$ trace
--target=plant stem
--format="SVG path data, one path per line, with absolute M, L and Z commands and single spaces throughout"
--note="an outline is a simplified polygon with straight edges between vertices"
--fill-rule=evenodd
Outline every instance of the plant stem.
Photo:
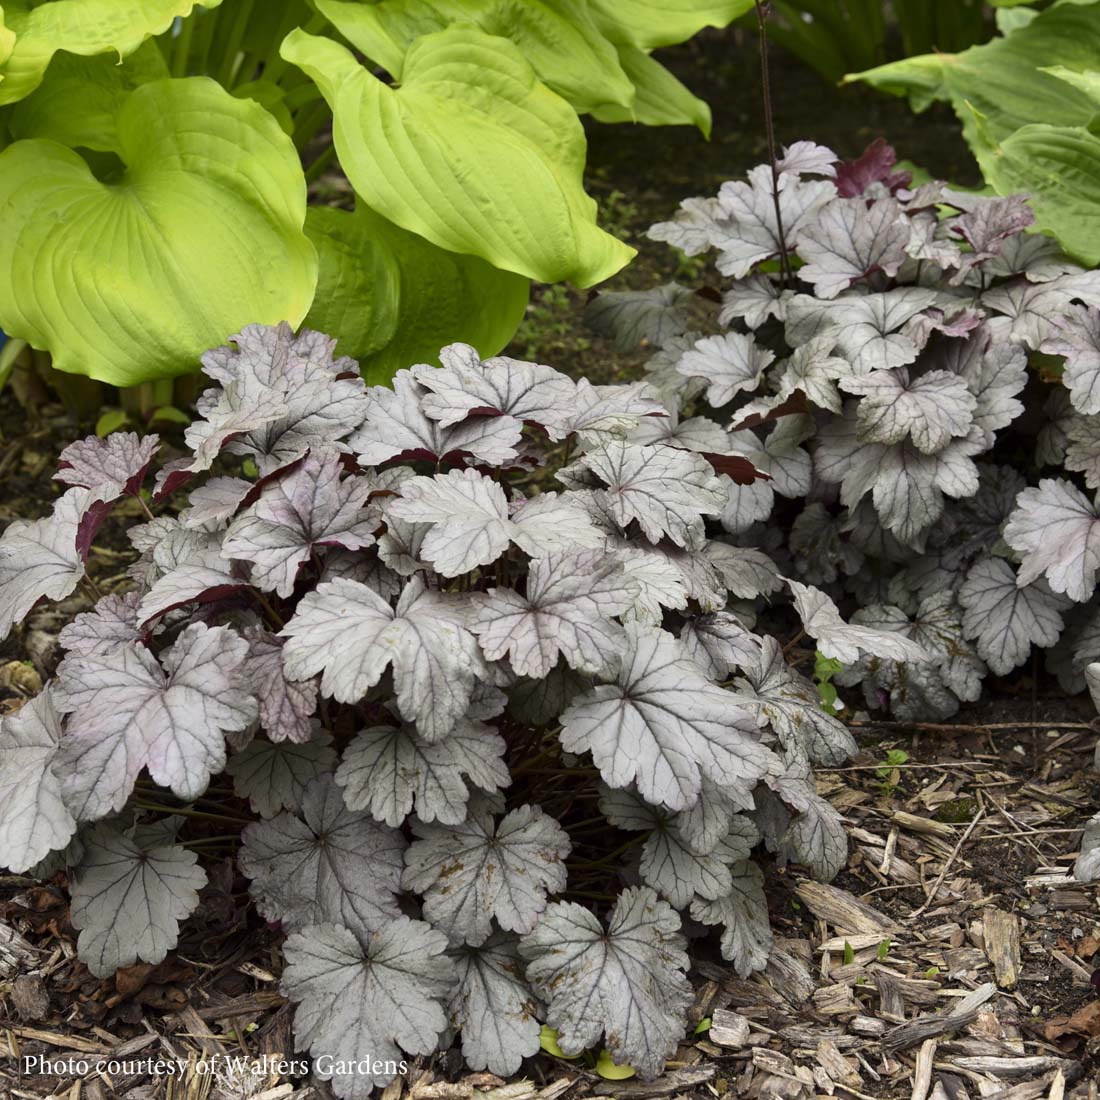
M 783 287 L 789 286 L 792 280 L 792 272 L 784 232 L 779 194 L 779 174 L 777 163 L 767 46 L 767 14 L 765 3 L 760 0 L 754 0 L 759 28 L 761 79 L 765 127 L 772 178 L 772 193 L 775 215 L 780 265 Z

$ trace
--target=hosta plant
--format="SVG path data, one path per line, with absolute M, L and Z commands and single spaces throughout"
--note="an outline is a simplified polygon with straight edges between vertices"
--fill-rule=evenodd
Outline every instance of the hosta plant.
M 329 328 L 375 382 L 457 338 L 493 353 L 508 343 L 524 312 L 530 279 L 590 286 L 622 268 L 634 251 L 597 226 L 595 202 L 584 192 L 585 138 L 579 112 L 607 121 L 710 126 L 710 110 L 650 55 L 652 50 L 743 14 L 752 0 L 377 0 L 19 0 L 0 4 L 0 330 L 52 356 L 55 367 L 124 387 L 193 371 L 200 353 L 247 323 L 287 321 Z M 307 200 L 307 188 L 337 158 L 354 192 L 354 212 Z
M 716 948 L 744 976 L 766 964 L 772 941 L 759 857 L 764 850 L 830 878 L 847 860 L 842 818 L 814 789 L 813 762 L 843 763 L 855 744 L 773 636 L 753 632 L 755 603 L 790 590 L 796 611 L 781 622 L 784 641 L 798 634 L 796 616 L 822 652 L 848 662 L 922 660 L 925 646 L 890 629 L 847 625 L 821 590 L 783 578 L 771 556 L 727 533 L 750 525 L 759 473 L 711 424 L 703 448 L 685 447 L 650 385 L 594 386 L 533 362 L 484 359 L 460 343 L 441 350 L 442 364 L 398 372 L 392 388 L 366 388 L 353 361 L 333 358 L 333 341 L 314 332 L 253 326 L 202 360 L 213 386 L 203 394 L 185 455 L 160 464 L 157 437 L 120 433 L 67 446 L 56 477 L 67 486 L 48 517 L 12 523 L 0 541 L 0 629 L 6 634 L 43 596 L 57 601 L 86 586 L 85 561 L 98 524 L 117 501 L 137 497 L 150 514 L 128 532 L 137 555 L 127 582 L 63 628 L 57 676 L 0 731 L 0 851 L 11 870 L 41 875 L 67 868 L 80 956 L 95 975 L 166 957 L 208 879 L 199 856 L 227 824 L 246 819 L 236 859 L 261 915 L 287 931 L 282 989 L 295 1005 L 298 1047 L 342 1061 L 429 1053 L 458 1033 L 469 1066 L 509 1074 L 539 1048 L 540 1021 L 553 1027 L 566 1054 L 594 1047 L 652 1077 L 684 1036 L 691 995 L 682 917 L 716 933 Z M 334 1081 L 341 1095 L 365 1096 L 385 1075 Z
M 1034 216 L 1025 196 L 980 197 L 933 182 L 917 187 L 895 167 L 894 151 L 879 140 L 856 161 L 842 162 L 829 150 L 804 141 L 710 197 L 687 199 L 671 220 L 652 227 L 649 234 L 692 255 L 709 255 L 724 283 L 701 298 L 678 286 L 599 295 L 590 305 L 594 323 L 657 346 L 647 370 L 670 415 L 646 421 L 632 436 L 704 453 L 725 446 L 771 477 L 732 488 L 719 519 L 732 544 L 769 554 L 791 581 L 797 605 L 822 654 L 842 662 L 833 683 L 860 688 L 867 704 L 906 719 L 943 720 L 979 696 L 985 675 L 1008 676 L 1041 647 L 1065 691 L 1082 691 L 1086 666 L 1100 658 L 1100 603 L 1095 592 L 1100 549 L 1100 374 L 1100 275 L 1071 263 L 1051 239 L 1031 231 Z M 838 607 L 851 611 L 850 624 L 890 632 L 920 645 L 931 660 L 914 662 L 831 642 L 828 629 Z M 804 596 L 797 584 L 819 585 L 827 595 Z

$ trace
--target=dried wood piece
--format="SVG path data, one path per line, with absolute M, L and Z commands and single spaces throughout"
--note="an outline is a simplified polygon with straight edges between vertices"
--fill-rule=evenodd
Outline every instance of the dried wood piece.
M 1019 919 L 1014 915 L 995 908 L 987 908 L 983 914 L 982 930 L 984 950 L 993 967 L 997 985 L 1004 989 L 1014 989 L 1018 983 L 1021 969 L 1020 928 Z
M 712 1042 L 724 1047 L 739 1049 L 745 1046 L 748 1040 L 751 1028 L 749 1020 L 741 1014 L 729 1010 L 719 1009 L 713 1012 L 709 1036 Z
M 824 883 L 802 880 L 797 885 L 796 892 L 812 913 L 838 929 L 855 933 L 894 932 L 898 930 L 898 926 L 893 920 L 847 891 Z
M 920 834 L 933 836 L 952 841 L 957 837 L 956 829 L 951 825 L 928 818 L 898 810 L 893 814 L 891 820 L 901 827 Z
M 716 1072 L 716 1067 L 712 1065 L 667 1071 L 661 1077 L 653 1081 L 602 1081 L 593 1089 L 594 1095 L 609 1096 L 613 1095 L 624 1100 L 643 1100 L 692 1090 L 714 1079 Z
M 863 1084 L 861 1076 L 855 1069 L 851 1061 L 843 1056 L 834 1042 L 827 1038 L 821 1040 L 817 1045 L 815 1052 L 815 1057 L 818 1063 L 832 1081 L 846 1086 L 859 1088 Z
M 49 1005 L 49 997 L 45 984 L 40 975 L 22 974 L 14 979 L 10 992 L 11 1001 L 20 1019 L 27 1021 L 41 1021 L 48 1015 Z
M 988 982 L 974 989 L 958 1000 L 949 1010 L 950 1015 L 966 1015 L 970 1013 L 975 1013 L 996 994 L 996 985 L 992 982 Z
M 874 983 L 879 995 L 879 1015 L 887 1020 L 897 1023 L 903 1023 L 905 1019 L 905 1003 L 900 984 L 893 975 L 887 972 L 876 973 Z
M 811 995 L 815 988 L 816 982 L 808 967 L 796 956 L 780 948 L 773 948 L 763 973 L 774 989 L 790 1004 L 796 1006 L 803 1004 Z
M 911 1100 L 926 1100 L 931 1084 L 931 1077 L 937 1042 L 936 1038 L 928 1038 L 922 1045 L 916 1059 L 914 1074 L 914 1081 Z
M 979 1056 L 969 1057 L 961 1056 L 953 1059 L 953 1064 L 961 1068 L 972 1072 L 1005 1078 L 1022 1078 L 1060 1069 L 1069 1077 L 1078 1064 L 1069 1059 L 1043 1055 L 1017 1057 L 1003 1056 Z
M 908 1049 L 962 1027 L 973 1021 L 977 1015 L 977 1010 L 958 1015 L 948 1013 L 922 1016 L 902 1024 L 888 1032 L 882 1038 L 882 1046 L 884 1050 L 896 1052 Z
M 34 965 L 39 953 L 19 932 L 0 921 L 0 978 L 7 978 Z
M 852 987 L 846 984 L 837 984 L 818 988 L 813 992 L 812 999 L 817 1011 L 824 1015 L 829 1016 L 850 1014 L 856 1012 L 858 1008 L 853 996 Z
M 872 1038 L 878 1038 L 886 1031 L 887 1025 L 883 1020 L 858 1014 L 848 1022 L 848 1029 L 857 1035 Z

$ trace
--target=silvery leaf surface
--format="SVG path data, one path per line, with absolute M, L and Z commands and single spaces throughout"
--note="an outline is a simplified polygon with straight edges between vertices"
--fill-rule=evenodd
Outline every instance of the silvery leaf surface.
M 377 522 L 366 514 L 366 504 L 372 488 L 369 480 L 352 477 L 341 480 L 342 465 L 337 454 L 311 451 L 297 467 L 264 487 L 257 500 L 231 523 L 221 547 L 224 558 L 251 562 L 251 584 L 285 598 L 292 594 L 299 568 L 321 546 L 338 546 L 355 551 L 373 544 Z
M 1032 646 L 1049 647 L 1056 643 L 1064 627 L 1062 613 L 1072 602 L 1053 593 L 1042 579 L 1020 587 L 1011 564 L 1000 558 L 984 557 L 971 566 L 957 596 L 964 610 L 963 628 L 967 637 L 975 640 L 978 652 L 996 675 L 1004 675 L 1027 661 Z
M 722 925 L 721 949 L 723 957 L 733 963 L 738 974 L 744 978 L 765 966 L 774 944 L 763 886 L 763 875 L 757 865 L 748 859 L 731 867 L 731 890 L 721 898 L 715 900 L 697 899 L 691 903 L 691 916 L 702 923 L 710 925 Z
M 774 637 L 768 636 L 762 640 L 758 665 L 744 666 L 744 678 L 737 681 L 736 686 L 741 702 L 756 704 L 762 723 L 769 724 L 784 745 L 796 742 L 813 761 L 829 766 L 839 766 L 856 754 L 857 746 L 846 726 L 823 709 L 816 687 L 786 663 L 780 645 Z
M 643 418 L 651 416 L 664 417 L 667 413 L 657 393 L 649 383 L 642 382 L 625 385 L 593 385 L 583 378 L 577 382 L 575 398 L 576 408 L 567 425 L 569 431 L 577 434 L 586 445 L 596 445 L 625 437 L 636 428 Z
M 730 867 L 745 859 L 760 838 L 756 828 L 748 818 L 737 816 L 731 818 L 731 828 L 709 852 L 701 853 L 695 850 L 675 818 L 670 821 L 660 821 L 643 845 L 640 863 L 640 873 L 643 880 L 678 909 L 686 908 L 695 896 L 709 900 L 716 900 L 727 895 L 733 886 Z
M 843 664 L 856 663 L 865 652 L 868 656 L 901 661 L 924 661 L 930 658 L 922 647 L 908 639 L 891 632 L 845 623 L 832 600 L 820 590 L 788 579 L 796 610 L 807 634 L 816 640 L 818 649 L 824 656 L 837 659 Z
M 524 805 L 510 811 L 497 823 L 488 805 L 478 802 L 471 805 L 465 821 L 454 825 L 412 822 L 415 839 L 407 851 L 402 886 L 423 895 L 423 914 L 433 926 L 443 929 L 454 944 L 483 944 L 491 934 L 494 918 L 503 930 L 525 933 L 532 931 L 547 904 L 547 895 L 563 892 L 568 878 L 564 861 L 571 848 L 568 836 L 555 819 L 536 806 Z
M 406 585 L 395 609 L 361 582 L 338 579 L 323 583 L 305 595 L 279 636 L 284 637 L 284 667 L 289 680 L 304 680 L 321 673 L 321 693 L 344 703 L 357 703 L 392 664 L 398 706 L 404 719 L 416 722 L 420 734 L 431 741 L 445 736 L 466 712 L 477 680 L 482 674 L 483 662 L 476 638 L 466 628 L 463 607 L 445 595 L 429 590 L 418 576 Z
M 868 374 L 842 380 L 840 386 L 847 392 L 862 395 L 856 411 L 859 437 L 865 441 L 889 444 L 899 443 L 908 436 L 919 451 L 930 455 L 939 452 L 953 439 L 969 434 L 977 401 L 962 378 L 945 370 L 934 370 L 911 379 L 907 368 L 902 367 L 889 370 L 874 370 Z
M 401 498 L 387 503 L 386 513 L 410 523 L 431 524 L 420 543 L 418 554 L 444 576 L 454 577 L 497 560 L 513 541 L 532 557 L 576 546 L 602 546 L 603 536 L 592 524 L 583 508 L 557 493 L 543 493 L 511 509 L 501 484 L 471 468 L 428 477 L 415 477 L 401 484 Z
M 303 793 L 299 814 L 283 813 L 245 828 L 237 863 L 250 881 L 250 891 L 260 912 L 269 920 L 280 920 L 293 930 L 328 922 L 341 924 L 358 933 L 378 930 L 399 914 L 397 900 L 406 842 L 402 834 L 375 821 L 369 814 L 348 810 L 330 774 L 312 781 Z
M 298 1048 L 331 1058 L 334 1072 L 329 1075 L 336 1094 L 346 1100 L 368 1100 L 377 1086 L 387 1085 L 397 1074 L 374 1071 L 376 1063 L 400 1063 L 403 1054 L 431 1054 L 447 1025 L 446 1004 L 456 981 L 455 963 L 446 954 L 446 937 L 423 922 L 400 915 L 369 935 L 357 935 L 340 924 L 313 925 L 289 936 L 284 946 L 285 965 L 279 989 L 295 1004 L 294 1035 Z M 358 1072 L 358 1062 L 369 1056 L 368 1072 Z
M 628 647 L 615 683 L 601 685 L 575 700 L 561 716 L 563 747 L 570 752 L 591 751 L 603 778 L 611 787 L 624 787 L 635 781 L 645 800 L 674 810 L 690 807 L 697 799 L 704 774 L 721 784 L 757 780 L 777 765 L 777 758 L 754 735 L 754 722 L 731 694 L 711 683 L 684 654 L 677 639 L 663 630 L 627 625 Z
M 1088 415 L 1100 413 L 1100 310 L 1089 306 L 1069 305 L 1064 315 L 1053 320 L 1053 329 L 1041 347 L 1044 352 L 1065 356 L 1063 382 L 1069 390 L 1072 403 L 1079 412 Z
M 749 547 L 735 547 L 715 539 L 707 542 L 701 553 L 703 557 L 715 570 L 723 586 L 733 595 L 742 599 L 752 599 L 761 595 L 768 595 L 780 589 L 782 585 L 775 563 L 764 551 Z
M 973 422 L 987 432 L 994 432 L 1008 426 L 1024 412 L 1024 405 L 1017 397 L 1027 384 L 1027 354 L 1019 345 L 993 339 L 990 331 L 984 327 L 977 330 L 964 340 L 951 340 L 941 344 L 935 357 L 935 363 L 962 378 L 974 398 Z
M 39 598 L 61 600 L 72 593 L 85 573 L 84 557 L 78 545 L 82 522 L 85 516 L 100 500 L 96 491 L 78 487 L 69 490 L 55 502 L 51 515 L 35 520 L 15 520 L 8 524 L 0 539 L 0 640 L 6 637 L 15 623 L 23 620 Z
M 179 924 L 198 906 L 198 893 L 208 881 L 194 853 L 171 843 L 144 850 L 112 826 L 100 825 L 84 835 L 85 852 L 71 882 L 71 920 L 80 931 L 77 944 L 79 957 L 96 977 L 111 977 L 118 967 L 127 967 L 139 960 L 153 964 L 160 963 L 177 944 Z
M 734 319 L 742 319 L 750 330 L 760 328 L 770 316 L 782 320 L 785 312 L 785 305 L 790 292 L 781 290 L 768 274 L 758 273 L 734 281 L 723 290 L 721 310 L 718 317 L 719 325 L 726 326 Z
M 244 632 L 249 644 L 249 653 L 239 669 L 241 675 L 258 701 L 260 725 L 272 742 L 286 741 L 307 742 L 313 737 L 312 720 L 317 704 L 317 684 L 315 680 L 291 681 L 287 679 L 282 659 L 283 647 L 277 636 L 261 628 L 252 628 Z
M 412 726 L 377 726 L 362 730 L 348 746 L 334 776 L 349 810 L 367 810 L 374 818 L 397 829 L 413 810 L 422 821 L 458 825 L 465 819 L 472 786 L 490 794 L 508 785 L 509 775 L 503 760 L 506 745 L 493 728 L 479 721 L 462 719 L 445 739 L 432 743 L 419 736 Z
M 482 361 L 474 348 L 457 342 L 445 347 L 439 353 L 440 369 L 421 364 L 412 368 L 413 377 L 427 392 L 422 401 L 423 412 L 444 427 L 451 427 L 471 416 L 505 416 L 542 426 L 552 440 L 563 438 L 566 424 L 573 413 L 576 385 L 571 379 L 548 366 L 497 356 Z
M 427 416 L 422 404 L 426 393 L 409 370 L 399 370 L 388 387 L 377 386 L 371 389 L 364 423 L 349 439 L 349 444 L 364 466 L 375 466 L 395 458 L 410 460 L 421 458 L 437 462 L 467 454 L 480 461 L 495 466 L 504 465 L 517 457 L 523 424 L 512 416 L 472 417 L 447 427 Z
M 776 167 L 779 172 L 787 172 L 798 175 L 803 174 L 819 175 L 831 179 L 836 177 L 836 164 L 839 158 L 830 148 L 808 140 L 799 140 L 784 148 L 782 157 L 777 160 Z
M 806 262 L 799 270 L 799 277 L 812 284 L 818 297 L 826 299 L 834 298 L 854 282 L 874 272 L 894 276 L 907 257 L 910 229 L 898 203 L 889 197 L 868 202 L 861 198 L 836 198 L 822 206 L 801 232 L 797 248 L 799 256 Z
M 600 291 L 585 307 L 585 318 L 597 331 L 614 337 L 616 350 L 622 352 L 631 351 L 643 342 L 658 346 L 685 332 L 690 318 L 690 304 L 695 296 L 691 290 L 673 282 L 646 290 Z
M 140 638 L 138 611 L 140 593 L 132 591 L 121 595 L 110 594 L 100 598 L 91 612 L 82 612 L 62 628 L 57 640 L 62 648 L 71 653 L 94 654 L 105 654 L 131 645 Z
M 65 848 L 76 832 L 77 824 L 62 798 L 61 783 L 52 769 L 62 731 L 61 721 L 53 702 L 51 688 L 47 685 L 36 697 L 24 703 L 19 710 L 0 719 L 0 858 L 8 869 L 19 875 L 53 852 Z
M 1065 316 L 1071 311 L 1071 304 L 1084 290 L 1079 276 L 1064 275 L 1043 283 L 1034 283 L 1021 279 L 993 287 L 982 294 L 980 301 L 982 306 L 1002 316 L 989 321 L 1000 340 L 1020 343 L 1032 350 L 1037 350 L 1055 333 L 1054 324 L 1056 318 Z
M 1073 868 L 1074 877 L 1079 881 L 1086 882 L 1094 881 L 1100 877 L 1100 814 L 1096 814 L 1086 825 L 1079 844 L 1079 854 Z
M 640 586 L 628 577 L 622 564 L 599 552 L 582 554 L 558 553 L 530 562 L 525 596 L 504 587 L 473 594 L 470 628 L 476 634 L 487 659 L 494 662 L 507 656 L 515 673 L 534 678 L 545 676 L 562 655 L 574 669 L 595 674 L 614 665 L 622 652 L 625 640 L 621 627 L 610 620 L 628 610 L 636 600 Z
M 312 781 L 333 771 L 337 762 L 337 754 L 333 748 L 331 735 L 319 728 L 315 728 L 311 739 L 303 742 L 287 741 L 273 742 L 257 738 L 229 758 L 225 771 L 233 778 L 234 791 L 239 797 L 247 798 L 253 810 L 263 818 L 271 818 L 284 809 L 296 813 L 301 809 L 304 793 Z
M 684 353 L 676 367 L 677 372 L 688 378 L 702 378 L 708 383 L 707 400 L 712 407 L 725 406 L 739 391 L 754 391 L 759 386 L 764 369 L 775 359 L 774 353 L 756 344 L 751 335 L 733 332 L 697 339 L 692 349 Z
M 628 442 L 644 446 L 667 445 L 693 451 L 722 454 L 728 450 L 728 437 L 725 429 L 709 418 L 698 416 L 681 420 L 678 411 L 678 404 L 675 400 L 665 401 L 668 415 L 664 417 L 649 416 L 642 418 L 638 425 L 629 435 Z
M 726 499 L 722 484 L 707 461 L 698 455 L 670 447 L 642 447 L 627 443 L 613 441 L 586 454 L 563 472 L 566 476 L 578 466 L 596 476 L 607 488 L 596 492 L 618 524 L 623 527 L 636 519 L 646 538 L 654 544 L 666 536 L 677 545 L 697 549 L 705 542 L 703 516 L 719 514 Z
M 1095 506 L 1079 489 L 1063 479 L 1041 479 L 1038 487 L 1022 490 L 1017 499 L 1017 506 L 1010 516 L 1004 530 L 1005 541 L 1022 556 L 1017 583 L 1024 586 L 1044 575 L 1054 593 L 1064 594 L 1076 602 L 1084 602 L 1090 598 L 1095 587 L 1097 570 L 1100 566 L 1100 517 Z
M 719 611 L 688 619 L 681 628 L 680 643 L 687 655 L 709 679 L 719 681 L 728 678 L 734 670 L 754 666 L 760 658 L 761 639 L 747 629 L 735 615 L 729 612 Z
M 147 625 L 167 612 L 193 602 L 207 603 L 220 600 L 250 585 L 244 577 L 234 573 L 232 564 L 222 557 L 220 549 L 214 546 L 198 545 L 184 549 L 185 539 L 178 540 L 183 559 L 174 564 L 153 581 L 143 596 L 137 612 L 138 623 Z
M 712 248 L 718 248 L 728 237 L 730 228 L 718 199 L 710 198 L 690 197 L 682 201 L 672 220 L 655 224 L 648 229 L 647 236 L 652 240 L 666 243 L 693 257 Z
M 590 911 L 575 903 L 561 902 L 549 906 L 534 931 L 519 942 L 520 954 L 528 960 L 527 976 L 537 995 L 548 1004 L 547 1023 L 558 1031 L 558 1044 L 567 1056 L 596 1045 L 601 1036 L 615 1063 L 632 1065 L 645 1079 L 657 1076 L 682 1039 L 693 992 L 685 974 L 688 964 L 678 914 L 649 887 L 625 889 L 617 899 L 605 929 Z
M 146 649 L 136 644 L 107 654 L 71 654 L 59 665 L 55 699 L 59 710 L 70 715 L 56 766 L 67 805 L 81 821 L 101 818 L 122 808 L 143 766 L 155 781 L 186 801 L 203 793 L 212 774 L 222 770 L 226 761 L 225 735 L 246 729 L 257 716 L 257 701 L 240 687 L 235 673 L 247 655 L 248 643 L 229 628 L 194 623 L 186 627 L 159 661 Z
M 211 478 L 189 493 L 189 505 L 180 514 L 179 518 L 184 527 L 200 528 L 210 524 L 221 524 L 231 519 L 244 499 L 254 489 L 254 483 L 243 478 L 222 476 Z
M 103 500 L 113 500 L 127 493 L 136 496 L 149 464 L 159 448 L 159 437 L 153 433 L 141 438 L 135 432 L 114 432 L 103 438 L 93 435 L 72 443 L 63 449 L 58 458 L 58 471 L 53 477 L 71 486 L 77 486 L 95 490 Z
M 516 1073 L 524 1059 L 538 1053 L 540 1046 L 539 1006 L 524 977 L 523 960 L 518 954 L 516 936 L 496 931 L 483 945 L 459 949 L 454 956 L 458 974 L 458 984 L 450 1001 L 449 1009 L 452 1022 L 461 1032 L 463 1058 L 469 1068 L 507 1076 Z

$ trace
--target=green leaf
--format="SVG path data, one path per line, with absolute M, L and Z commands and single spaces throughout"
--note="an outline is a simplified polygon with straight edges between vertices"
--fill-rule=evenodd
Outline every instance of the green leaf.
M 695 125 L 709 140 L 712 118 L 710 109 L 705 101 L 697 97 L 670 72 L 645 51 L 629 44 L 622 44 L 617 47 L 621 65 L 633 83 L 636 91 L 632 107 L 626 108 L 612 103 L 593 109 L 592 114 L 598 121 L 610 123 L 633 122 L 651 126 L 670 125 Z
M 417 38 L 443 30 L 454 22 L 472 23 L 485 33 L 510 39 L 531 65 L 539 79 L 583 113 L 605 104 L 618 104 L 627 109 L 634 100 L 634 85 L 620 64 L 614 45 L 599 31 L 583 0 L 385 0 L 367 5 L 354 0 L 319 0 L 318 8 L 353 45 L 402 81 L 405 55 Z
M 703 1034 L 709 1030 L 712 1024 L 712 1017 L 708 1016 L 702 1018 L 693 1030 L 693 1035 L 699 1035 Z
M 269 114 L 252 101 L 236 99 L 210 79 L 200 77 L 147 83 L 125 98 L 115 123 L 124 173 L 109 184 L 98 181 L 80 155 L 49 140 L 18 141 L 0 153 L 0 206 L 5 210 L 5 231 L 0 237 L 0 327 L 51 354 L 56 368 L 123 386 L 195 370 L 200 354 L 250 322 L 299 324 L 309 308 L 316 280 L 316 253 L 302 230 L 305 217 L 305 184 L 293 144 Z
M 98 54 L 113 54 L 117 59 L 132 54 L 147 38 L 166 32 L 176 18 L 186 18 L 197 5 L 209 8 L 217 7 L 221 0 L 55 0 L 43 3 L 36 0 L 7 0 L 3 5 L 3 17 L 7 27 L 15 36 L 9 55 L 4 62 L 4 43 L 0 38 L 0 60 L 4 63 L 0 85 L 0 106 L 12 103 L 30 94 L 39 84 L 55 53 L 61 51 L 86 57 Z
M 540 1046 L 543 1051 L 555 1057 L 570 1060 L 575 1060 L 583 1056 L 583 1051 L 573 1055 L 567 1055 L 563 1052 L 558 1044 L 558 1030 L 544 1024 L 540 1027 Z
M 844 965 L 851 965 L 855 959 L 855 953 L 849 941 L 844 940 L 843 961 Z
M 167 422 L 176 423 L 187 425 L 191 424 L 191 418 L 186 413 L 172 405 L 163 405 L 154 410 L 150 418 L 150 423 Z
M 310 208 L 305 227 L 319 254 L 318 290 L 306 321 L 307 326 L 337 336 L 339 352 L 358 359 L 365 378 L 372 384 L 385 384 L 397 370 L 419 362 L 434 363 L 441 347 L 456 341 L 472 344 L 484 356 L 496 354 L 508 343 L 525 313 L 530 282 L 521 276 L 497 269 L 479 258 L 444 251 L 423 238 L 397 227 L 362 204 L 354 214 L 332 208 Z
M 589 6 L 598 25 L 612 41 L 648 49 L 684 42 L 706 27 L 723 27 L 754 8 L 754 0 L 589 0 Z
M 146 42 L 120 64 L 117 57 L 106 55 L 83 57 L 67 53 L 59 53 L 51 63 L 45 80 L 33 93 L 14 106 L 11 116 L 11 131 L 14 138 L 48 138 L 68 147 L 118 153 L 120 149 L 116 123 L 125 99 L 142 84 L 169 77 L 167 67 L 155 42 Z
M 1100 263 L 1100 138 L 1080 127 L 1064 127 L 1038 124 L 1024 127 L 1001 142 L 997 151 L 983 161 L 983 168 L 989 181 L 1000 194 L 1023 192 L 1030 195 L 1038 229 L 1053 233 L 1070 256 L 1089 267 Z
M 636 1070 L 628 1064 L 619 1065 L 613 1061 L 611 1053 L 607 1049 L 602 1049 L 596 1061 L 595 1070 L 600 1077 L 610 1080 L 624 1080 L 636 1076 Z
M 123 409 L 113 408 L 104 411 L 97 420 L 95 426 L 95 434 L 102 439 L 130 421 L 128 415 Z
M 890 939 L 888 938 L 882 941 L 878 946 L 876 953 L 877 960 L 881 962 L 885 961 L 889 954 L 891 943 Z
M 595 203 L 583 191 L 584 131 L 571 107 L 539 82 L 513 43 L 464 25 L 419 38 L 406 55 L 400 88 L 388 86 L 359 64 L 350 51 L 330 40 L 294 30 L 283 43 L 282 54 L 316 81 L 334 113 L 334 138 L 341 165 L 362 201 L 391 221 L 449 251 L 479 256 L 494 266 L 546 282 L 572 281 L 583 287 L 604 280 L 624 266 L 635 252 L 597 227 Z

